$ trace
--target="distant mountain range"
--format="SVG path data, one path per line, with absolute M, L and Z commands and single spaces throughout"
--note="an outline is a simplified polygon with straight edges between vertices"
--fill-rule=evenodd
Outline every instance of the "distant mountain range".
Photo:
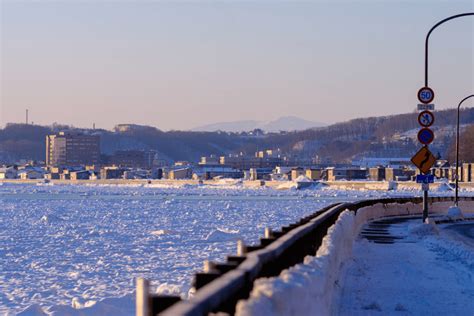
M 251 131 L 255 129 L 261 129 L 267 132 L 294 131 L 298 131 L 316 127 L 322 127 L 328 125 L 324 123 L 311 121 L 292 116 L 288 116 L 286 117 L 282 117 L 272 121 L 266 121 L 246 120 L 215 123 L 197 127 L 192 129 L 192 131 L 205 131 L 212 132 L 216 131 L 235 132 Z

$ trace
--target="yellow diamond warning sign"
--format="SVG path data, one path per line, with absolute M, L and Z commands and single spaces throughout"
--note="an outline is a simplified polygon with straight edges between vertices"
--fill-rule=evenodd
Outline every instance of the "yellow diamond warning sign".
M 436 159 L 433 154 L 429 151 L 427 147 L 422 147 L 411 159 L 412 163 L 419 168 L 421 172 L 425 174 L 428 173 L 431 168 L 435 163 Z

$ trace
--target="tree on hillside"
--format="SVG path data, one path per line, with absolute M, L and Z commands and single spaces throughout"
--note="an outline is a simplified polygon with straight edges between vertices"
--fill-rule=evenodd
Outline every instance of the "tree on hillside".
M 460 140 L 459 157 L 460 163 L 465 162 L 470 162 L 474 163 L 474 124 L 471 124 L 461 132 L 460 136 Z M 454 136 L 452 144 L 449 151 L 449 158 L 450 162 L 455 163 L 456 145 L 456 140 Z

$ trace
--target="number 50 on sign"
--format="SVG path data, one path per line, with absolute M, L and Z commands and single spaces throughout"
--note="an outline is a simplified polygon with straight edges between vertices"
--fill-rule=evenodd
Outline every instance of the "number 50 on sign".
M 418 92 L 417 94 L 418 98 L 421 103 L 427 104 L 433 101 L 434 97 L 434 92 L 431 88 L 427 87 L 422 87 Z

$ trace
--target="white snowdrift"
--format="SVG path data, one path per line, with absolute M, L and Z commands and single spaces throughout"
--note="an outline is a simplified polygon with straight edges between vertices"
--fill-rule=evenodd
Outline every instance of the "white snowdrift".
M 217 229 L 210 232 L 205 238 L 206 241 L 211 242 L 236 241 L 240 239 L 241 239 L 241 237 L 238 230 L 232 230 L 220 228 L 217 228 Z
M 296 179 L 295 178 L 293 182 L 313 182 L 312 180 L 307 177 L 303 175 L 298 176 Z

